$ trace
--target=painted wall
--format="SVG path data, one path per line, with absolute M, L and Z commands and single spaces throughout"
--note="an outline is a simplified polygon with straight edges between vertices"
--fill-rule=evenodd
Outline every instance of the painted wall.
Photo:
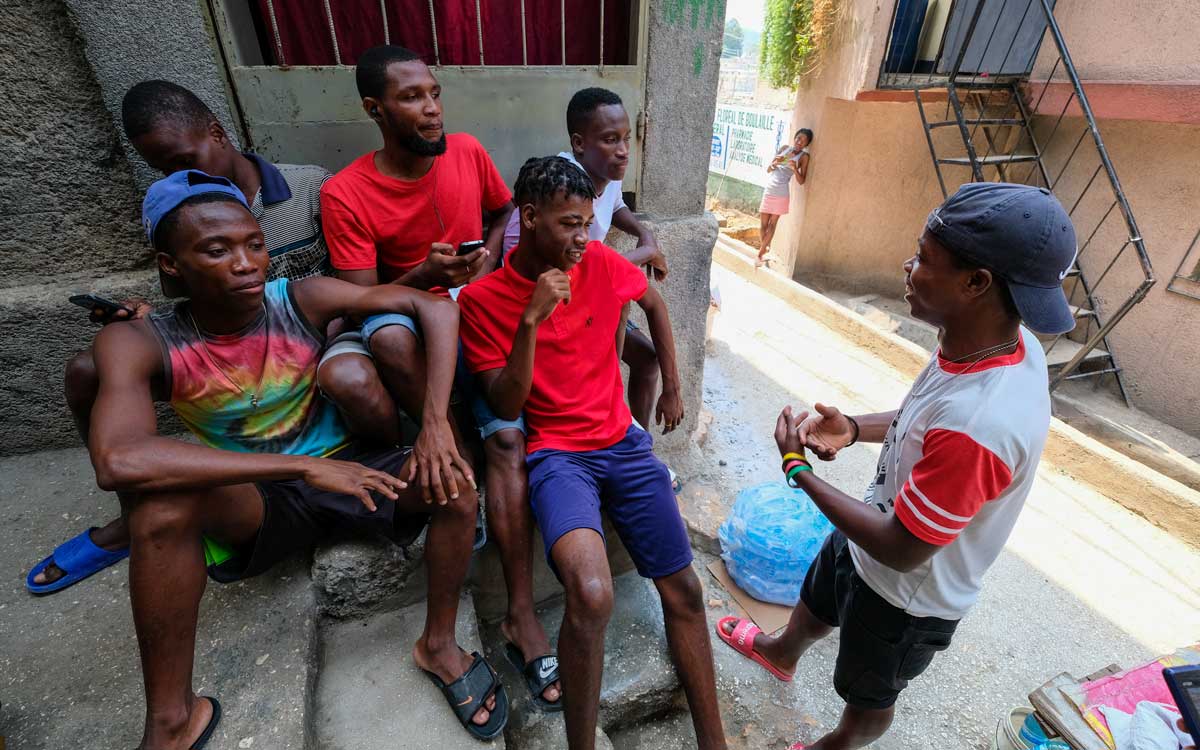
M 1200 18 L 1193 0 L 1060 0 L 1056 3 L 1055 14 L 1081 80 L 1143 82 L 1200 81 Z M 1044 79 L 1057 57 L 1053 44 L 1047 39 L 1033 77 Z
M 1109 340 L 1124 372 L 1131 399 L 1137 407 L 1187 432 L 1200 435 L 1200 353 L 1195 332 L 1200 330 L 1200 301 L 1167 291 L 1167 285 L 1200 225 L 1196 206 L 1200 204 L 1200 126 L 1109 120 L 1098 123 L 1130 203 L 1159 282 L 1115 329 Z M 1079 261 L 1088 279 L 1096 281 L 1125 239 L 1125 225 L 1114 211 L 1081 255 Z M 1099 310 L 1113 310 L 1142 279 L 1133 252 L 1126 252 L 1097 289 Z M 1055 191 L 1068 206 L 1079 196 L 1097 163 L 1095 156 L 1072 164 Z M 1110 192 L 1093 188 L 1075 212 L 1076 227 L 1094 227 L 1111 203 Z M 1050 163 L 1061 162 L 1075 138 L 1058 136 L 1046 153 Z M 1067 118 L 1061 127 L 1066 133 L 1076 134 L 1085 126 L 1081 118 Z
M 819 69 L 804 80 L 796 95 L 791 131 L 806 126 L 815 132 L 811 148 L 808 184 L 803 189 L 793 185 L 790 212 L 780 220 L 772 251 L 780 260 L 779 268 L 790 268 L 797 264 L 812 265 L 811 252 L 803 249 L 808 196 L 817 190 L 824 164 L 832 164 L 843 157 L 842 152 L 826 145 L 826 138 L 836 139 L 835 128 L 841 125 L 832 118 L 827 102 L 836 99 L 852 100 L 862 88 L 873 88 L 877 78 L 892 12 L 892 4 L 879 0 L 852 0 L 845 5 L 838 29 Z M 840 171 L 840 167 L 828 167 L 832 171 Z M 805 256 L 806 260 L 798 261 L 798 256 Z

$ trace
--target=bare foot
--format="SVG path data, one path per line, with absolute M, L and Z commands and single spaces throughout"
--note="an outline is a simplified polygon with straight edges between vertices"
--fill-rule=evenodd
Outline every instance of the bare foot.
M 452 641 L 445 647 L 435 649 L 428 646 L 426 640 L 422 638 L 414 647 L 412 654 L 414 661 L 419 668 L 437 675 L 444 683 L 448 684 L 463 676 L 472 664 L 472 657 L 466 653 Z M 494 694 L 472 717 L 472 723 L 481 726 L 486 725 L 490 717 L 490 711 L 495 709 L 495 699 Z
M 533 614 L 529 613 L 526 617 L 521 618 L 522 622 L 518 624 L 511 615 L 501 624 L 501 632 L 505 639 L 513 643 L 521 652 L 527 661 L 548 654 L 553 654 L 547 635 L 541 625 Z M 555 703 L 561 698 L 561 686 L 559 681 L 555 681 L 542 692 L 543 699 L 551 703 Z
M 775 639 L 761 631 L 755 635 L 751 650 L 760 655 L 777 668 L 785 672 L 794 672 L 798 660 L 789 658 L 779 653 Z M 737 623 L 734 619 L 720 625 L 722 630 L 727 636 L 732 636 Z
M 128 540 L 124 525 L 118 519 L 102 528 L 94 528 L 89 531 L 92 542 L 103 549 L 112 552 L 128 546 Z M 52 559 L 43 570 L 33 578 L 33 582 L 37 585 L 44 585 L 55 582 L 65 576 L 68 572 L 58 567 Z

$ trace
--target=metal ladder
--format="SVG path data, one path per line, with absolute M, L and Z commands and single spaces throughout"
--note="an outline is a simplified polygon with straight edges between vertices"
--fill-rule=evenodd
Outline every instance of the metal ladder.
M 1022 81 L 1016 78 L 979 81 L 977 76 L 961 82 L 953 75 L 946 79 L 947 105 L 941 120 L 931 120 L 919 89 L 914 92 L 929 149 L 943 196 L 949 196 L 943 167 L 970 168 L 972 181 L 997 181 L 1029 184 L 1054 190 L 1057 180 L 1052 178 L 1043 159 L 1043 152 L 1031 125 L 1031 117 L 1021 89 Z M 1106 325 L 1093 294 L 1093 288 L 1080 269 L 1077 258 L 1064 279 L 1064 288 L 1077 322 L 1076 330 L 1069 335 L 1083 338 L 1084 344 L 1065 334 L 1042 339 L 1053 388 L 1064 380 L 1099 378 L 1111 374 L 1123 399 L 1129 401 L 1123 377 L 1107 335 L 1119 318 Z M 964 153 L 940 154 L 934 133 L 941 128 L 957 128 Z M 1094 230 L 1080 250 L 1081 256 L 1095 236 Z M 980 134 L 984 137 L 981 144 L 976 137 Z M 942 151 L 952 148 L 943 144 Z

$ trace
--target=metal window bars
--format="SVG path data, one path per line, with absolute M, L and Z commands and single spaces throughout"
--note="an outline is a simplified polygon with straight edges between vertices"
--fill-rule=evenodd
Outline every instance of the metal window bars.
M 267 12 L 266 16 L 277 64 L 286 67 L 287 63 L 279 21 L 279 11 L 276 6 L 276 0 L 266 0 Z M 324 21 L 330 34 L 335 66 L 343 64 L 336 23 L 331 3 L 338 0 L 323 0 Z M 435 66 L 442 66 L 441 51 L 438 39 L 438 17 L 435 0 L 428 0 L 432 44 Z M 478 40 L 479 66 L 486 66 L 484 51 L 484 25 L 481 0 L 475 0 L 476 35 Z M 528 37 L 529 29 L 527 23 L 526 0 L 519 0 L 521 32 L 522 66 L 528 66 Z M 560 38 L 561 66 L 567 66 L 567 17 L 566 0 L 560 0 Z M 605 0 L 600 0 L 599 5 L 599 26 L 597 35 L 599 47 L 599 68 L 603 70 L 605 63 Z M 384 44 L 390 44 L 391 40 L 386 0 L 379 0 Z
M 1121 395 L 1128 401 L 1124 380 L 1109 338 L 1113 330 L 1156 282 L 1140 231 L 1107 150 L 1053 10 L 1053 0 L 954 0 L 943 31 L 931 30 L 921 1 L 898 0 L 879 81 L 880 87 L 913 90 L 940 189 L 947 196 L 947 168 L 968 168 L 970 181 L 996 180 L 1036 185 L 1051 189 L 1069 211 L 1081 242 L 1077 259 L 1063 283 L 1077 320 L 1075 332 L 1043 341 L 1052 372 L 1051 389 L 1070 379 L 1113 376 Z M 928 95 L 944 89 L 946 102 L 941 119 L 932 119 Z M 932 59 L 921 60 L 920 48 L 932 49 L 932 33 L 943 33 Z

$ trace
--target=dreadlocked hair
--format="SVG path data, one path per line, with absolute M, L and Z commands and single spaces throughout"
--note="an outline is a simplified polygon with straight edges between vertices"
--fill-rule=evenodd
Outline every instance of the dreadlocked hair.
M 514 195 L 518 206 L 528 204 L 541 204 L 558 196 L 569 197 L 573 196 L 595 200 L 596 194 L 591 179 L 582 169 L 566 159 L 558 156 L 536 157 L 527 160 L 520 171 L 514 187 Z

